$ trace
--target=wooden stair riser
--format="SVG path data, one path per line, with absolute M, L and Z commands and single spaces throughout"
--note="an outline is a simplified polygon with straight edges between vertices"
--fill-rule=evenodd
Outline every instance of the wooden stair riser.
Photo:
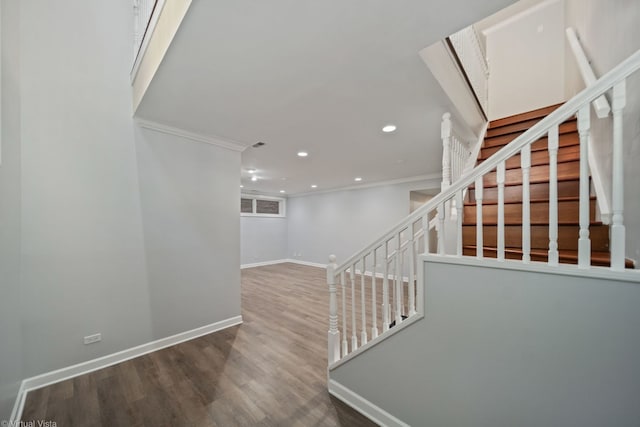
M 578 250 L 579 226 L 575 225 L 558 225 L 558 240 L 559 250 Z M 593 251 L 609 251 L 609 228 L 607 225 L 597 224 L 590 226 L 590 237 Z M 549 243 L 549 229 L 548 225 L 533 225 L 530 232 L 531 240 L 531 249 L 548 249 Z M 510 226 L 505 226 L 505 248 L 522 248 L 522 225 L 512 225 Z M 483 245 L 490 247 L 497 247 L 497 226 L 489 226 L 485 225 L 483 228 Z M 476 246 L 476 225 L 465 225 L 463 228 L 463 246 Z
M 497 146 L 503 146 L 507 144 L 515 139 L 524 133 L 524 131 L 521 131 L 508 134 L 485 138 L 483 145 L 484 148 L 487 148 Z M 576 120 L 572 120 L 561 124 L 559 127 L 559 135 L 577 131 L 577 124 Z
M 577 224 L 579 221 L 579 200 L 560 200 L 558 203 L 558 224 Z M 531 224 L 548 224 L 549 220 L 549 202 L 544 202 L 539 202 L 530 203 L 530 218 Z M 504 205 L 504 220 L 505 224 L 522 224 L 522 214 L 523 208 L 522 203 L 509 203 Z M 489 225 L 496 224 L 498 216 L 498 204 L 483 204 L 482 209 L 483 219 L 483 223 Z M 477 210 L 476 205 L 468 205 L 464 207 L 464 225 L 476 224 L 476 214 Z M 595 221 L 596 202 L 593 198 L 590 202 L 590 221 Z
M 550 114 L 562 105 L 564 105 L 562 103 L 526 112 L 495 120 L 491 121 L 488 128 L 492 129 L 504 126 L 525 120 L 529 120 L 537 118 L 541 119 L 545 117 Z
M 560 148 L 558 152 L 557 162 L 560 163 L 579 160 L 580 156 L 580 149 L 579 145 L 568 146 Z M 547 150 L 535 151 L 531 153 L 531 166 L 548 165 L 549 163 L 549 154 Z M 521 155 L 518 154 L 508 159 L 505 163 L 507 169 L 521 168 Z M 476 164 L 480 164 L 485 160 L 480 158 Z
M 557 166 L 557 177 L 558 181 L 571 180 L 579 179 L 579 161 L 560 163 Z M 549 165 L 540 165 L 531 167 L 530 172 L 530 182 L 532 183 L 549 182 Z M 505 185 L 517 185 L 522 184 L 522 171 L 519 169 L 506 170 L 505 177 Z M 485 175 L 483 179 L 484 187 L 492 187 L 497 186 L 496 172 L 494 171 Z
M 573 132 L 565 134 L 559 136 L 559 147 L 561 148 L 569 146 L 579 145 L 579 134 L 576 132 Z M 505 146 L 500 144 L 499 146 L 485 147 L 482 148 L 478 160 L 485 160 L 497 152 Z M 532 153 L 539 151 L 546 151 L 548 148 L 548 139 L 545 137 L 531 144 L 531 149 Z
M 541 120 L 540 118 L 534 118 L 536 119 L 525 120 L 517 122 L 507 125 L 495 128 L 488 129 L 486 134 L 486 138 L 490 138 L 503 135 L 510 134 L 518 132 L 523 132 L 531 128 Z
M 579 196 L 579 180 L 573 180 L 571 181 L 564 181 L 558 182 L 558 198 L 573 197 Z M 530 200 L 548 200 L 549 196 L 549 186 L 548 182 L 530 184 Z M 513 185 L 504 188 L 505 199 L 514 202 L 522 202 L 522 185 Z M 483 190 L 483 203 L 497 203 L 498 197 L 498 187 L 490 187 Z M 476 204 L 475 193 L 475 189 L 472 188 L 467 191 L 467 201 Z

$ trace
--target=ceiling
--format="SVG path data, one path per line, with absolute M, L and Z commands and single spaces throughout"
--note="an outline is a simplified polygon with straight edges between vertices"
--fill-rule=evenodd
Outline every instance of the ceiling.
M 226 0 L 194 0 L 181 26 L 136 113 L 138 117 L 218 139 L 239 142 L 248 147 L 242 154 L 242 169 L 240 178 L 246 192 L 298 194 L 440 173 L 441 168 L 440 117 L 451 108 L 447 98 L 418 55 L 422 48 L 510 4 L 514 0 L 349 0 L 274 0 L 268 1 Z M 380 130 L 388 123 L 396 125 L 397 131 L 387 134 Z M 251 182 L 247 169 L 256 169 L 257 182 Z M 260 149 L 251 146 L 259 140 L 266 143 Z M 310 154 L 304 159 L 295 154 L 302 150 Z

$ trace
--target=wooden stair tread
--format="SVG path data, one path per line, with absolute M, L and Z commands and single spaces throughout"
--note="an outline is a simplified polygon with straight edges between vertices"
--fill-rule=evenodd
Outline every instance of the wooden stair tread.
M 558 202 L 557 217 L 558 224 L 579 224 L 579 213 L 580 205 L 579 201 L 570 200 Z M 549 224 L 549 201 L 544 201 L 533 204 L 530 204 L 530 224 Z M 522 224 L 523 208 L 523 203 L 508 203 L 503 206 L 503 217 L 505 224 L 513 225 Z M 482 208 L 483 216 L 483 224 L 488 225 L 497 224 L 498 218 L 499 204 L 483 204 Z M 476 224 L 478 208 L 475 204 L 463 207 L 463 216 L 464 220 L 463 224 Z M 592 222 L 596 220 L 596 207 L 595 198 L 589 201 L 589 217 Z
M 562 202 L 579 201 L 580 197 L 578 196 L 566 196 L 564 197 L 557 197 L 558 203 Z M 530 204 L 541 203 L 547 203 L 549 202 L 548 198 L 540 198 L 538 199 L 530 199 Z M 520 200 L 505 200 L 505 206 L 511 204 L 520 204 L 523 202 Z M 483 206 L 492 205 L 496 205 L 498 204 L 497 200 L 483 201 Z M 478 205 L 475 202 L 465 201 L 463 206 L 470 206 L 474 207 Z M 590 201 L 594 201 L 597 199 L 594 195 L 589 197 Z
M 579 146 L 579 135 L 577 131 L 573 131 L 559 135 L 559 148 L 561 151 L 563 147 Z M 497 145 L 481 148 L 478 159 L 487 159 L 497 152 L 507 144 L 503 145 Z M 533 153 L 539 151 L 547 151 L 548 147 L 548 137 L 543 137 L 534 142 L 531 146 L 531 152 Z
M 580 155 L 580 146 L 570 146 L 568 147 L 564 147 L 560 149 L 557 155 L 557 164 L 575 161 L 579 161 Z M 549 155 L 547 151 L 539 151 L 531 153 L 531 166 L 549 165 Z M 505 165 L 505 169 L 517 169 L 521 168 L 521 155 L 518 154 L 506 160 Z M 486 159 L 478 159 L 476 165 L 483 163 Z
M 574 197 L 579 195 L 579 180 L 575 179 L 558 182 L 558 197 Z M 530 194 L 532 199 L 544 198 L 548 199 L 549 195 L 549 181 L 540 183 L 534 183 L 530 185 Z M 522 201 L 522 185 L 516 185 L 506 186 L 504 192 L 505 196 L 505 200 Z M 484 189 L 483 194 L 483 204 L 493 203 L 497 203 L 497 197 L 498 187 L 489 187 Z M 472 185 L 467 192 L 467 198 L 470 203 L 475 204 L 475 189 Z
M 579 245 L 579 234 L 580 226 L 576 224 L 558 225 L 558 241 L 559 249 L 577 250 Z M 601 251 L 609 251 L 609 225 L 600 224 L 590 226 L 590 237 L 592 250 Z M 530 237 L 530 247 L 533 249 L 548 249 L 549 243 L 549 224 L 534 225 L 530 227 L 531 232 Z M 504 239 L 505 247 L 512 248 L 522 248 L 522 225 L 518 224 L 516 225 L 506 225 L 504 229 Z M 486 225 L 482 227 L 483 233 L 483 243 L 489 247 L 497 247 L 497 226 L 488 226 Z M 462 229 L 463 235 L 463 245 L 467 246 L 476 244 L 477 228 L 475 224 L 471 225 L 464 225 Z
M 535 118 L 541 118 L 545 117 L 564 104 L 562 103 L 557 104 L 518 114 L 495 120 L 490 122 L 489 129 L 499 127 L 521 121 L 525 120 L 529 120 Z
M 610 254 L 606 251 L 597 251 L 591 250 L 591 266 L 610 266 Z M 578 250 L 559 250 L 559 259 L 561 263 L 577 264 L 578 258 Z M 547 250 L 531 249 L 530 253 L 532 261 L 548 261 L 548 254 Z M 522 259 L 522 250 L 515 248 L 505 248 L 505 258 L 512 259 Z M 484 246 L 484 256 L 487 257 L 487 251 L 490 254 L 495 253 L 497 256 L 497 248 Z M 625 259 L 625 268 L 633 269 L 635 266 L 633 260 Z M 463 249 L 473 250 L 473 254 L 475 255 L 476 247 L 475 245 L 463 246 Z
M 492 137 L 486 136 L 483 145 L 484 148 L 496 146 L 503 146 L 507 144 L 515 139 L 529 129 L 525 129 L 523 130 L 514 132 L 509 134 L 497 135 Z M 561 135 L 574 132 L 577 132 L 577 120 L 571 119 L 572 120 L 562 123 L 559 127 L 559 134 Z
M 557 164 L 557 181 L 579 180 L 579 161 L 569 161 Z M 537 165 L 530 168 L 530 183 L 548 183 L 549 179 L 549 165 Z M 505 175 L 505 186 L 518 185 L 522 185 L 522 173 L 515 169 L 507 169 Z M 483 183 L 485 188 L 497 187 L 497 182 L 496 171 L 484 175 Z M 471 186 L 475 189 L 475 183 Z

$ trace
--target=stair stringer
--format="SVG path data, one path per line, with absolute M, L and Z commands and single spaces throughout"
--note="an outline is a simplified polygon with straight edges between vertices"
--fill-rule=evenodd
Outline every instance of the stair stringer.
M 422 316 L 398 331 L 363 349 L 348 360 L 331 366 L 328 373 L 328 386 L 330 393 L 380 425 L 395 426 L 418 425 L 513 425 L 530 426 L 568 423 L 585 426 L 604 425 L 613 416 L 624 425 L 632 425 L 640 416 L 635 404 L 634 387 L 640 380 L 640 368 L 633 357 L 640 349 L 634 325 L 640 324 L 640 313 L 635 308 L 640 302 L 640 274 L 635 271 L 616 272 L 604 269 L 582 270 L 572 265 L 553 267 L 540 263 L 525 264 L 513 261 L 499 262 L 495 260 L 422 255 L 419 260 L 419 271 L 425 272 L 420 279 Z M 616 384 L 615 391 L 602 385 Z

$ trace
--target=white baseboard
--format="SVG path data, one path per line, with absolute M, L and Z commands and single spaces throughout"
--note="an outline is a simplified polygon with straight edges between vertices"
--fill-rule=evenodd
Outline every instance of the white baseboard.
M 315 267 L 322 268 L 326 268 L 327 265 L 325 264 L 318 263 L 300 260 L 294 259 L 288 259 L 284 261 L 286 262 L 293 263 L 301 265 Z
M 329 393 L 377 424 L 384 427 L 410 427 L 410 426 L 384 410 L 343 385 L 332 379 L 328 379 L 328 389 Z
M 217 322 L 147 343 L 98 358 L 29 378 L 23 380 L 12 413 L 10 421 L 20 421 L 27 393 L 31 391 L 81 375 L 101 369 L 165 348 L 243 323 L 242 316 L 239 315 Z
M 290 262 L 288 259 L 281 259 L 279 260 L 274 260 L 255 263 L 243 264 L 239 268 L 243 269 L 258 267 L 272 265 Z
M 308 266 L 322 268 L 326 268 L 326 264 L 323 264 L 305 261 L 294 259 L 281 259 L 277 260 L 274 260 L 255 263 L 245 264 L 241 264 L 241 269 L 251 268 L 272 265 L 280 264 L 285 263 L 291 263 Z
M 16 398 L 12 412 L 9 419 L 9 425 L 18 425 L 18 421 L 20 420 L 24 406 L 26 395 L 25 387 L 24 385 L 24 381 L 22 381 Z

